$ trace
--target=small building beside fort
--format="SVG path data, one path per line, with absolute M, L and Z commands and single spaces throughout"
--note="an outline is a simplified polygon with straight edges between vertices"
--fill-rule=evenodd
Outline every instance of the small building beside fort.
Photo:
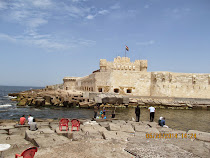
M 124 95 L 140 96 L 161 97 L 166 97 L 189 98 L 210 98 L 210 74 L 190 73 L 178 73 L 161 71 L 155 72 L 147 72 L 147 60 L 136 60 L 133 62 L 130 61 L 130 58 L 126 57 L 116 57 L 113 62 L 110 62 L 105 59 L 100 59 L 100 69 L 95 71 L 91 74 L 87 76 L 83 77 L 65 77 L 63 80 L 64 84 L 63 85 L 64 90 L 77 90 L 85 92 L 108 93 L 114 93 Z

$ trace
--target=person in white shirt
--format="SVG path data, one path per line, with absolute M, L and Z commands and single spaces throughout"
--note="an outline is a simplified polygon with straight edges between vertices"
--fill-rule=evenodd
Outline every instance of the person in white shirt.
M 151 106 L 147 109 L 150 111 L 150 122 L 153 122 L 155 113 L 155 108 Z
M 28 124 L 29 124 L 33 122 L 33 118 L 29 113 L 28 120 Z
M 37 122 L 36 124 L 35 119 L 32 120 L 34 121 L 30 123 L 30 125 L 29 129 L 32 131 L 36 131 L 38 129 L 37 126 Z

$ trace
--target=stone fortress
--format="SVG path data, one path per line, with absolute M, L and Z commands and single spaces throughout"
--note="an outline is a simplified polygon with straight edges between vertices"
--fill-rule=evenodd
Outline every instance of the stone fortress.
M 188 73 L 182 73 L 166 72 L 162 71 L 158 72 L 147 72 L 147 60 L 136 60 L 133 62 L 130 61 L 130 58 L 126 57 L 116 57 L 113 62 L 110 62 L 105 59 L 100 59 L 100 69 L 95 71 L 91 74 L 87 76 L 83 77 L 66 77 L 63 79 L 64 83 L 63 86 L 64 90 L 78 90 L 83 92 L 98 93 L 111 93 L 123 95 L 134 96 L 164 97 L 187 98 L 197 98 L 210 99 L 210 74 Z

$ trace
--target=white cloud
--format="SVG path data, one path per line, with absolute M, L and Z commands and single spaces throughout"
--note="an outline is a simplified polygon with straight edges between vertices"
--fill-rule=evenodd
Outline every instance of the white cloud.
M 128 16 L 132 17 L 136 16 L 137 12 L 138 14 L 137 10 L 128 10 L 127 15 Z
M 96 17 L 93 15 L 88 15 L 86 18 L 90 20 L 94 19 Z
M 115 4 L 111 6 L 110 9 L 114 9 L 112 10 L 116 9 L 120 9 L 120 5 L 119 4 Z
M 44 8 L 52 6 L 52 4 L 51 0 L 32 0 L 33 5 L 37 7 Z
M 152 45 L 156 42 L 153 40 L 149 40 L 151 41 L 139 42 L 135 43 L 138 45 L 146 46 L 151 45 Z
M 31 28 L 35 28 L 40 26 L 41 25 L 48 23 L 48 21 L 42 18 L 34 18 L 32 19 L 31 19 L 27 22 L 29 27 Z
M 56 34 L 44 34 L 39 32 L 42 28 L 42 26 L 46 25 L 51 19 L 55 20 L 56 18 L 60 20 L 64 20 L 64 18 L 74 18 L 89 19 L 89 20 L 93 19 L 98 15 L 104 15 L 109 13 L 109 11 L 105 9 L 98 9 L 93 6 L 89 7 L 82 4 L 87 0 L 74 0 L 66 2 L 62 1 L 62 2 L 58 1 L 48 0 L 36 0 L 4 1 L 0 0 L 0 10 L 6 9 L 6 12 L 3 12 L 0 17 L 0 20 L 4 20 L 13 24 L 20 24 L 24 32 L 19 32 L 19 34 L 12 36 L 4 33 L 0 33 L 0 40 L 3 40 L 11 42 L 15 42 L 19 44 L 25 45 L 29 45 L 34 46 L 52 51 L 57 50 L 67 50 L 73 47 L 89 46 L 93 46 L 96 42 L 91 40 L 85 39 L 79 39 L 69 40 L 57 37 L 56 38 Z
M 53 51 L 53 49 L 60 50 L 65 50 L 69 48 L 71 46 L 66 44 L 59 42 L 61 43 L 53 41 L 49 39 L 29 39 L 24 42 L 28 43 L 32 45 L 35 45 L 42 48 Z
M 0 40 L 10 41 L 11 42 L 15 42 L 17 40 L 15 38 L 9 35 L 2 33 L 0 33 Z
M 71 17 L 77 18 L 79 17 L 83 17 L 88 16 L 86 15 L 90 12 L 90 8 L 86 7 L 82 7 L 74 5 L 64 5 L 62 10 L 59 10 L 62 12 Z
M 74 39 L 70 40 L 60 39 L 53 36 L 47 34 L 45 35 L 41 35 L 34 32 L 33 34 L 22 36 L 12 36 L 2 33 L 0 33 L 0 40 L 8 41 L 9 42 L 13 42 L 24 45 L 29 45 L 34 46 L 45 49 L 52 52 L 54 51 L 61 50 L 68 50 L 72 48 L 73 47 L 79 47 L 83 46 L 88 47 L 94 46 L 96 43 L 96 41 L 83 39 Z
M 109 11 L 107 10 L 102 10 L 97 13 L 100 14 L 104 15 L 109 13 Z
M 17 11 L 13 11 L 10 13 L 8 18 L 13 19 L 11 20 L 15 20 L 19 22 L 23 20 L 24 18 L 28 18 L 30 16 L 30 12 L 29 12 L 25 10 L 15 10 Z
M 164 10 L 165 14 L 165 16 L 173 18 L 178 19 L 182 18 L 190 13 L 191 9 L 189 8 L 176 8 L 170 9 L 172 8 L 166 8 L 168 9 Z
M 96 41 L 90 40 L 79 39 L 78 42 L 80 45 L 87 46 L 89 47 L 95 45 L 96 43 Z
M 5 1 L 0 1 L 0 10 L 6 9 L 7 7 L 7 3 L 3 2 Z

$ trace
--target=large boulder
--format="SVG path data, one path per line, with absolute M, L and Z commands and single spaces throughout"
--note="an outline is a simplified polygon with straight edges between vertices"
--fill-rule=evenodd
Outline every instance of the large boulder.
M 21 101 L 16 105 L 21 106 L 26 106 L 28 101 L 25 97 L 24 99 L 19 100 Z
M 51 97 L 50 96 L 46 96 L 44 97 L 45 101 L 45 105 L 52 105 L 51 101 Z

